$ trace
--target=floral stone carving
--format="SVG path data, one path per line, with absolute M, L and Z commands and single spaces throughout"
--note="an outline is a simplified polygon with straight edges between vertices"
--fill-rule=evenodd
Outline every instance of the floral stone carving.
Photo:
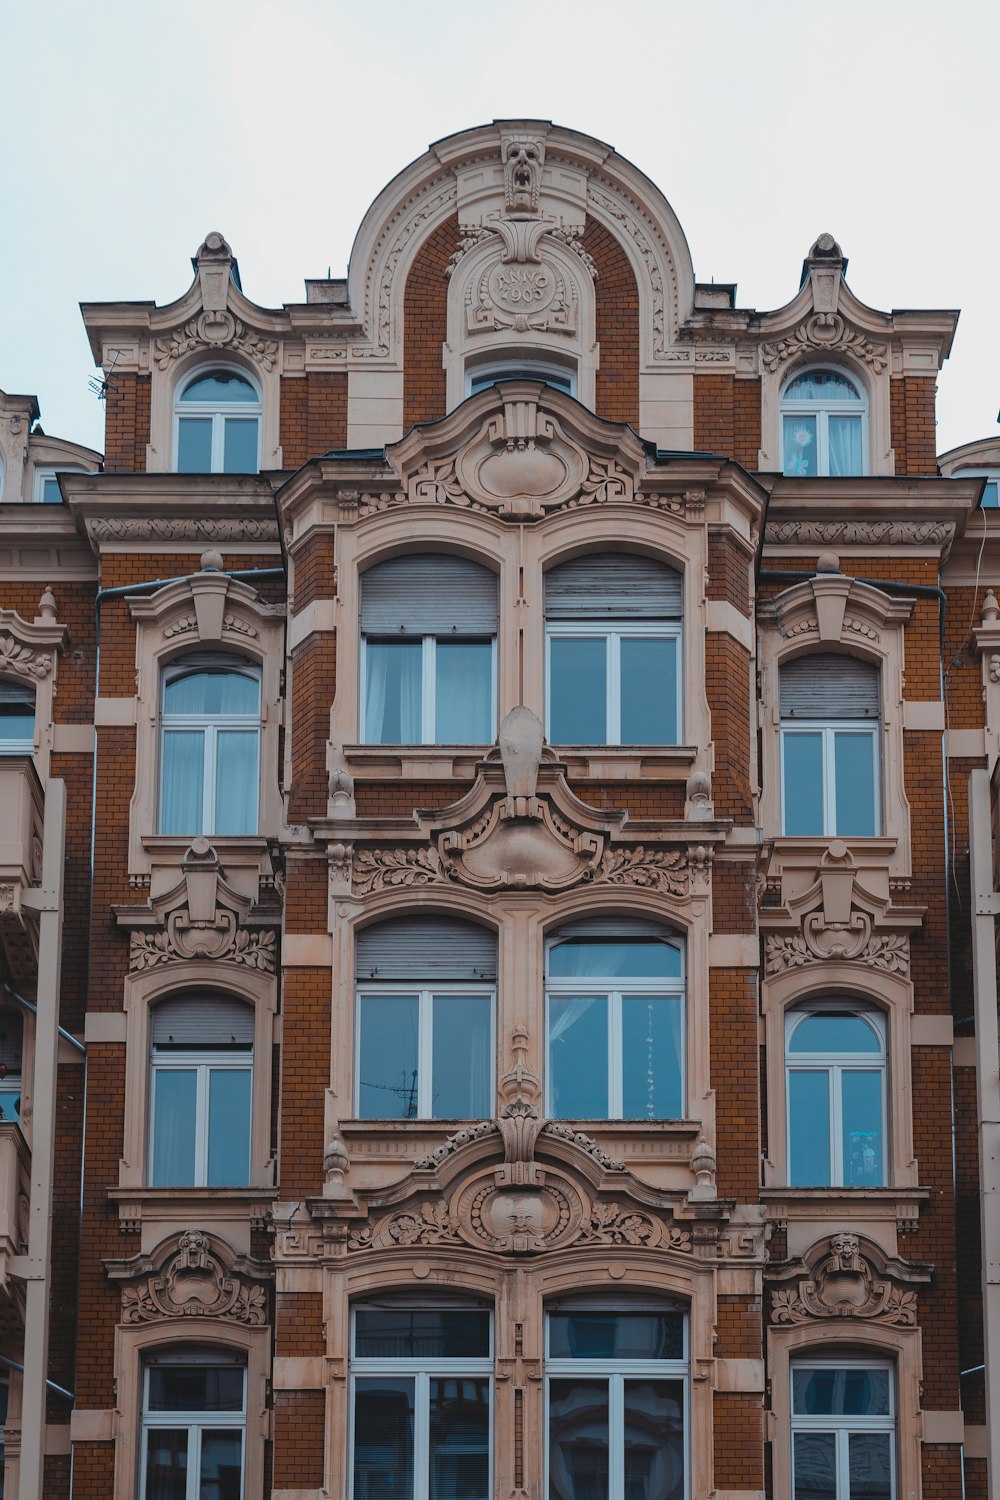
M 929 1268 L 886 1259 L 873 1246 L 863 1252 L 861 1238 L 852 1232 L 841 1231 L 830 1237 L 825 1254 L 822 1247 L 806 1258 L 807 1276 L 791 1287 L 773 1289 L 771 1296 L 771 1323 L 780 1325 L 799 1324 L 818 1319 L 860 1319 L 913 1328 L 917 1320 L 917 1292 L 897 1284 L 903 1280 L 926 1283 L 929 1279 Z
M 195 1317 L 220 1318 L 255 1328 L 267 1323 L 266 1273 L 244 1257 L 235 1257 L 228 1263 L 214 1249 L 206 1233 L 190 1228 L 174 1242 L 167 1242 L 166 1253 L 136 1257 L 133 1261 L 108 1264 L 109 1275 L 123 1282 L 121 1323 L 128 1325 L 174 1318 Z

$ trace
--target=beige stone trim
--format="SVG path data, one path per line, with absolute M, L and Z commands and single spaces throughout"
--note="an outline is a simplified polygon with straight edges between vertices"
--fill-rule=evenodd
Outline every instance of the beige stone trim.
M 204 345 L 181 356 L 165 368 L 153 368 L 150 401 L 150 440 L 146 449 L 146 473 L 174 473 L 176 463 L 174 409 L 176 392 L 200 368 L 231 368 L 250 380 L 260 394 L 260 469 L 264 471 L 283 467 L 279 437 L 280 397 L 280 367 L 276 359 L 268 370 L 261 363 L 248 358 L 230 345 L 219 348 Z
M 988 1456 L 987 1441 L 987 1429 L 985 1425 L 965 1424 L 964 1429 L 964 1449 L 966 1458 L 986 1460 Z
M 0 676 L 33 690 L 35 701 L 33 761 L 40 781 L 44 784 L 49 773 L 49 761 L 54 736 L 53 703 L 57 688 L 58 662 L 68 638 L 67 627 L 57 621 L 58 603 L 46 585 L 39 585 L 39 612 L 32 621 L 22 617 L 16 610 L 0 609 Z
M 89 1409 L 74 1407 L 70 1420 L 70 1436 L 72 1442 L 91 1442 L 112 1441 L 115 1434 L 115 1420 L 116 1414 L 113 1409 Z
M 962 1444 L 965 1436 L 964 1417 L 962 1410 L 923 1410 L 923 1441 L 927 1443 L 942 1444 Z
M 760 963 L 760 947 L 759 940 L 756 936 L 722 933 L 712 933 L 709 939 L 709 962 L 713 968 L 757 968 Z
M 327 1383 L 326 1374 L 326 1360 L 324 1356 L 308 1357 L 276 1357 L 272 1361 L 272 1380 L 274 1389 L 294 1390 L 299 1389 L 323 1389 Z
M 711 632 L 723 633 L 732 636 L 752 654 L 754 649 L 755 641 L 754 622 L 743 614 L 727 601 L 706 600 L 706 629 Z
M 945 704 L 939 700 L 922 702 L 910 700 L 903 700 L 903 726 L 905 730 L 923 730 L 939 732 L 945 730 Z
M 44 1451 L 46 1456 L 59 1456 L 68 1455 L 71 1450 L 71 1429 L 69 1423 L 58 1423 L 48 1422 L 46 1426 Z
M 953 1045 L 953 1065 L 956 1067 L 977 1068 L 977 1046 L 975 1037 L 963 1035 L 955 1037 Z
M 715 1364 L 715 1390 L 731 1392 L 763 1392 L 765 1388 L 765 1365 L 763 1359 L 718 1358 Z
M 336 628 L 336 602 L 334 598 L 323 598 L 314 600 L 302 610 L 290 615 L 288 623 L 288 652 L 292 652 L 312 635 L 322 633 L 333 633 Z
M 917 1014 L 912 1016 L 910 1024 L 910 1040 L 912 1046 L 928 1046 L 951 1047 L 955 1041 L 952 1015 L 923 1015 Z
M 54 723 L 52 735 L 52 753 L 87 754 L 94 754 L 95 736 L 93 725 L 85 724 L 66 724 Z
M 946 752 L 949 757 L 958 758 L 979 758 L 986 755 L 986 738 L 984 729 L 948 729 L 945 736 Z
M 94 711 L 94 724 L 100 727 L 110 727 L 131 726 L 135 724 L 137 719 L 137 702 L 134 697 L 126 698 L 99 697 L 95 700 Z
M 86 1043 L 124 1044 L 127 1039 L 127 1018 L 124 1012 L 103 1012 L 87 1011 L 85 1019 L 84 1039 Z
M 292 933 L 285 933 L 282 938 L 281 960 L 283 965 L 294 967 L 329 967 L 333 957 L 333 943 L 330 934 L 319 934 L 315 935 Z

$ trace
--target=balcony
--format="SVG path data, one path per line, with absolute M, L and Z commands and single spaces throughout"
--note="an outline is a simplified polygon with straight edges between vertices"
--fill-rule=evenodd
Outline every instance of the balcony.
M 30 755 L 0 756 L 0 938 L 14 983 L 23 983 L 35 976 L 37 960 L 37 922 L 28 915 L 26 894 L 40 883 L 44 821 L 44 794 Z

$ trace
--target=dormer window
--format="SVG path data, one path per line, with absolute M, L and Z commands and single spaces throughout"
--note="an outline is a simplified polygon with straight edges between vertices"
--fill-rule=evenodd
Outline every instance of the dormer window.
M 797 374 L 785 388 L 781 403 L 783 473 L 796 477 L 847 476 L 865 473 L 866 404 L 859 387 L 837 369 L 810 369 Z
M 259 450 L 261 402 L 259 392 L 247 377 L 233 369 L 217 368 L 209 371 L 199 370 L 180 388 L 175 405 L 175 435 L 176 471 L 183 473 L 258 473 L 260 465 Z

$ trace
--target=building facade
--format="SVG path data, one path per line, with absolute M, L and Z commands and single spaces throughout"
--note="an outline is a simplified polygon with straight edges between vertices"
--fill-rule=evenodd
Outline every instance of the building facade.
M 198 248 L 190 290 L 176 303 L 83 304 L 83 316 L 106 383 L 106 454 L 44 447 L 23 397 L 0 522 L 0 701 L 12 727 L 0 773 L 12 791 L 0 917 L 26 1093 L 1 1148 L 0 1251 L 7 1257 L 7 1494 L 98 1500 L 605 1500 L 939 1500 L 988 1496 L 983 1294 L 997 1268 L 980 1251 L 978 1136 L 991 1117 L 972 982 L 988 1011 L 989 946 L 970 900 L 968 781 L 997 762 L 997 513 L 981 507 L 990 454 L 935 455 L 934 390 L 957 314 L 873 311 L 851 293 L 840 246 L 820 235 L 789 303 L 766 314 L 737 306 L 734 287 L 697 284 L 683 231 L 658 188 L 605 144 L 545 122 L 513 120 L 442 140 L 380 192 L 357 234 L 347 279 L 307 281 L 305 302 L 267 310 L 246 298 L 229 244 L 215 232 Z M 33 1170 L 32 1146 L 54 1139 L 49 1190 Z

